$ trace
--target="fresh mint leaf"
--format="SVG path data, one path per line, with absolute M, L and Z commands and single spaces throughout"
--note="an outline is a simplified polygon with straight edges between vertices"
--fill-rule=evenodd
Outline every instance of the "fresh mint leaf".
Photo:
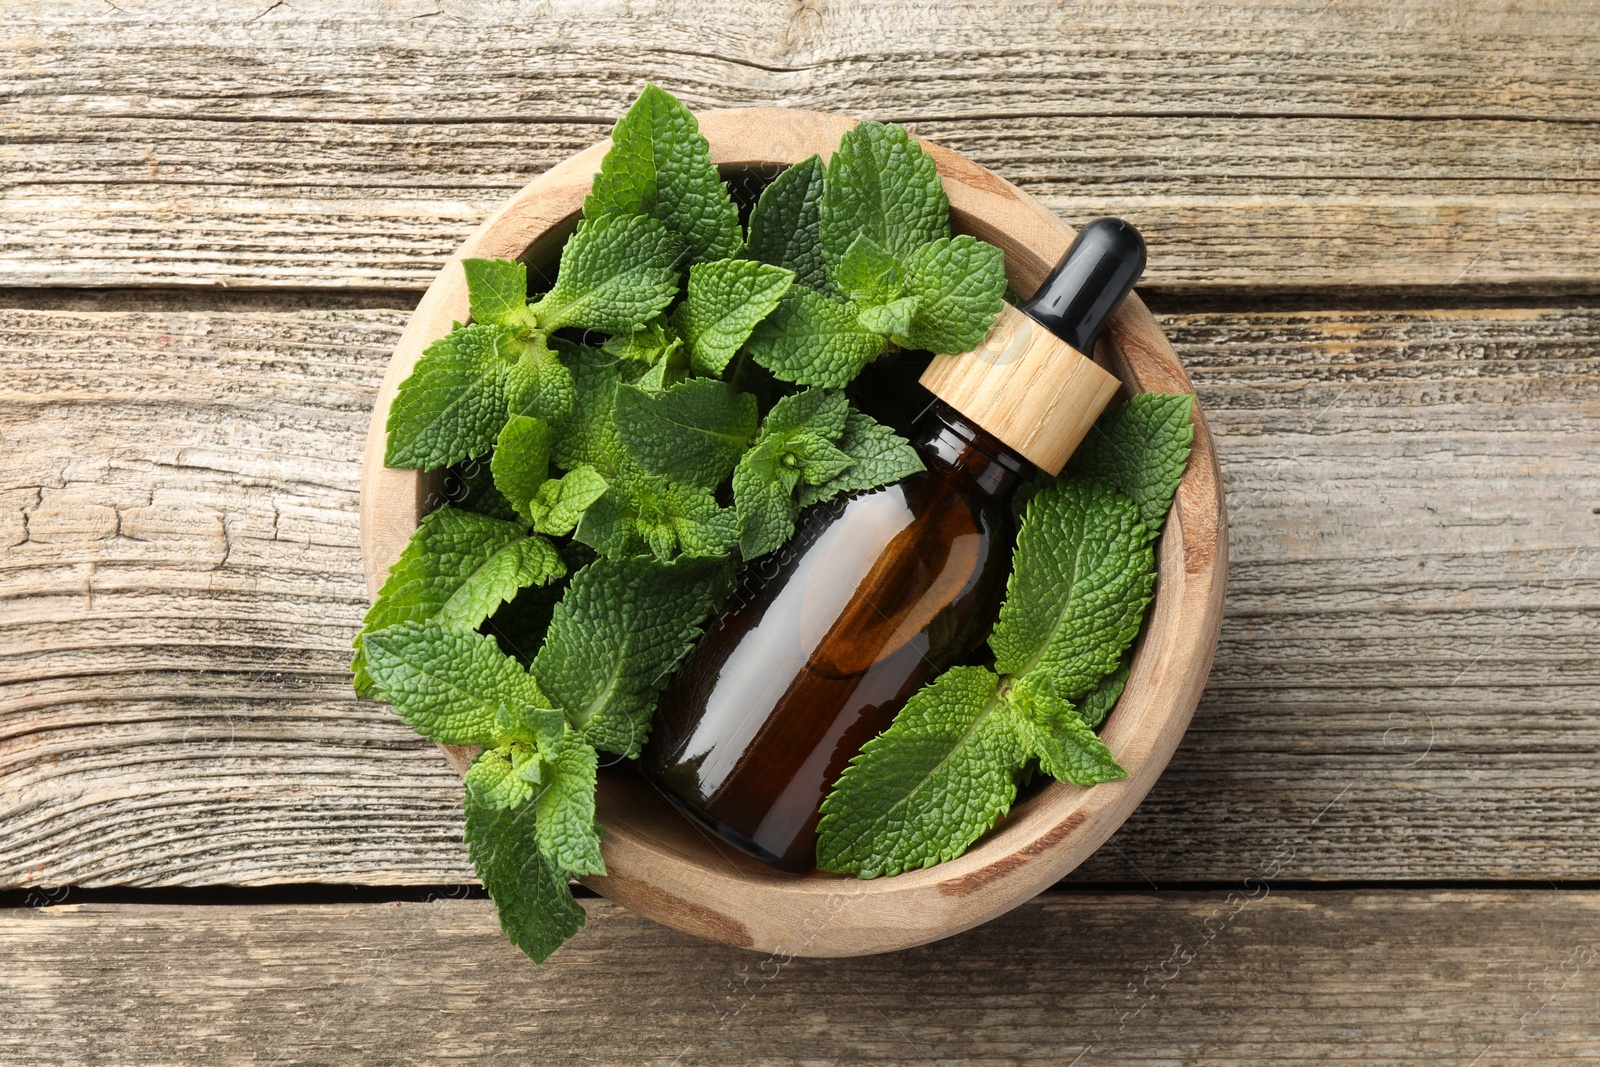
M 505 387 L 508 414 L 540 418 L 554 427 L 570 414 L 576 399 L 576 388 L 572 374 L 543 334 L 531 333 L 522 353 L 507 373 Z M 558 347 L 565 343 L 556 341 Z
M 501 702 L 494 725 L 493 738 L 496 745 L 518 744 L 548 751 L 560 741 L 567 728 L 563 714 L 542 697 L 537 705 L 515 700 Z M 540 766 L 536 763 L 529 763 L 521 769 L 533 783 L 540 781 Z M 520 660 L 507 654 L 507 658 L 520 670 L 525 671 Z
M 918 298 L 913 296 L 900 298 L 881 305 L 861 307 L 858 313 L 858 321 L 864 329 L 902 340 L 912 327 L 919 305 Z
M 411 374 L 400 385 L 387 417 L 386 467 L 436 469 L 488 451 L 506 420 L 505 377 L 526 346 L 511 327 L 492 324 L 475 324 L 456 329 L 428 346 Z
M 616 360 L 643 364 L 648 367 L 658 363 L 683 344 L 681 337 L 665 316 L 659 316 L 638 329 L 627 333 L 620 333 L 607 340 L 602 346 L 602 351 Z
M 606 869 L 600 851 L 600 832 L 595 820 L 595 796 L 597 781 L 598 757 L 596 750 L 575 732 L 568 730 L 545 765 L 534 801 L 538 843 L 549 863 L 556 868 L 573 875 L 605 875 Z
M 606 342 L 600 350 L 617 361 L 621 381 L 635 385 L 648 392 L 659 392 L 690 377 L 691 371 L 688 349 L 683 337 L 667 316 L 663 315 L 630 334 L 618 334 Z
M 626 497 L 625 508 L 640 536 L 658 561 L 669 562 L 680 554 L 693 557 L 722 556 L 731 551 L 737 536 L 737 522 L 733 510 L 719 507 L 711 490 L 705 487 L 679 483 L 625 468 L 621 485 Z
M 693 557 L 720 557 L 730 552 L 737 539 L 737 520 L 732 509 L 719 507 L 710 488 L 673 482 L 646 472 L 630 462 L 624 464 L 611 488 L 587 510 L 578 527 L 575 537 L 607 557 L 623 558 L 647 551 L 664 564 L 682 555 Z
M 756 398 L 714 378 L 694 378 L 654 393 L 624 383 L 617 388 L 614 411 L 618 437 L 626 450 L 645 471 L 685 483 L 713 489 L 725 479 L 757 433 L 758 413 Z
M 700 374 L 720 377 L 738 349 L 746 342 L 756 325 L 773 311 L 794 280 L 793 272 L 751 260 L 726 259 L 693 265 L 690 270 L 686 298 L 673 314 L 673 322 L 689 343 L 693 368 Z
M 730 574 L 725 564 L 683 560 L 667 566 L 648 560 L 597 560 L 577 572 L 556 610 L 544 644 L 534 661 L 533 672 L 542 690 L 566 712 L 568 720 L 595 747 L 635 758 L 644 742 L 659 692 L 700 633 L 703 622 L 724 597 Z
M 542 962 L 585 924 L 585 913 L 571 895 L 567 875 L 548 861 L 539 846 L 534 807 L 528 804 L 509 809 L 497 808 L 474 789 L 468 787 L 465 797 L 466 818 L 465 835 L 469 856 L 480 879 L 495 905 L 501 925 L 510 940 L 536 962 Z
M 1015 704 L 1027 725 L 1026 735 L 1030 751 L 1039 758 L 1041 768 L 1059 781 L 1084 786 L 1125 778 L 1127 774 L 1091 727 L 1071 704 L 1058 698 L 1049 683 L 1030 685 L 1032 674 L 1018 681 L 1014 687 Z
M 900 298 L 905 290 L 906 270 L 889 251 L 865 232 L 857 235 L 833 267 L 832 274 L 837 287 L 847 299 L 866 305 L 879 306 Z
M 902 262 L 915 249 L 931 241 L 949 237 L 948 202 L 932 158 L 899 126 L 863 120 L 844 135 L 828 166 L 820 214 L 820 232 L 823 248 L 831 262 L 838 263 L 857 236 L 863 233 Z
M 620 476 L 613 476 L 608 489 L 587 508 L 579 520 L 573 533 L 574 539 L 604 557 L 617 560 L 638 556 L 649 550 L 640 533 L 633 497 Z
M 837 441 L 837 449 L 853 462 L 838 474 L 818 484 L 800 486 L 797 502 L 801 508 L 830 499 L 842 493 L 866 490 L 893 483 L 926 469 L 919 455 L 907 440 L 863 413 L 850 409 L 842 436 Z
M 1130 674 L 1131 656 L 1126 655 L 1116 670 L 1100 679 L 1094 688 L 1083 699 L 1078 712 L 1089 727 L 1098 729 L 1106 719 L 1125 687 Z
M 517 808 L 533 798 L 537 785 L 529 777 L 529 771 L 536 773 L 540 770 L 539 753 L 535 746 L 510 743 L 485 750 L 473 761 L 464 778 L 465 789 L 483 805 L 497 809 Z
M 534 680 L 516 661 L 503 653 L 492 638 L 472 631 L 451 629 L 435 618 L 426 622 L 406 622 L 366 636 L 364 644 L 368 667 L 377 688 L 406 722 L 423 737 L 445 744 L 485 745 L 494 743 L 501 708 L 513 704 L 526 714 L 528 709 L 545 709 L 538 714 L 559 726 L 560 718 Z
M 1155 579 L 1152 549 L 1136 505 L 1126 496 L 1098 481 L 1066 478 L 1045 487 L 1029 500 L 1018 535 L 1005 600 L 989 640 L 999 672 L 1018 677 L 1041 670 L 1062 700 L 1078 700 L 1105 675 L 1117 669 L 1122 655 L 1136 637 Z
M 794 498 L 794 489 L 799 477 L 793 471 L 786 473 L 780 461 L 781 453 L 775 441 L 760 442 L 742 457 L 733 474 L 732 487 L 739 527 L 741 554 L 747 562 L 776 550 L 793 535 L 798 508 Z
M 797 490 L 829 483 L 853 467 L 854 458 L 833 444 L 845 434 L 851 410 L 843 393 L 813 388 L 780 399 L 766 416 L 755 444 L 741 456 L 732 476 L 733 497 L 739 521 L 741 555 L 748 561 L 774 551 L 792 536 L 799 505 L 794 497 Z
M 912 251 L 906 259 L 905 293 L 916 300 L 916 310 L 904 335 L 904 346 L 944 354 L 959 354 L 976 347 L 989 332 L 1001 310 L 1006 283 L 1002 250 L 967 235 L 935 240 Z
M 754 328 L 745 348 L 751 358 L 781 380 L 800 384 L 838 388 L 848 384 L 863 368 L 883 353 L 887 345 L 884 337 L 861 326 L 856 308 L 801 286 L 792 286 L 783 296 L 774 310 Z
M 526 520 L 533 521 L 531 505 L 539 490 L 548 478 L 552 436 L 550 427 L 541 419 L 516 414 L 510 418 L 498 437 L 491 461 L 491 469 L 496 489 Z
M 1069 462 L 1069 472 L 1105 480 L 1135 501 L 1151 538 L 1158 536 L 1185 470 L 1193 438 L 1192 403 L 1191 395 L 1145 393 L 1131 397 L 1127 402 L 1101 416 Z
M 750 215 L 746 255 L 765 263 L 792 271 L 798 284 L 826 293 L 832 289 L 820 235 L 820 207 L 827 170 L 819 156 L 814 155 L 785 169 L 763 190 Z
M 672 493 L 671 530 L 677 541 L 679 554 L 689 558 L 722 558 L 727 556 L 739 542 L 739 524 L 735 508 L 717 506 L 709 491 L 687 486 L 675 485 L 670 487 Z M 651 540 L 648 530 L 645 539 Z
M 852 458 L 818 435 L 805 432 L 791 432 L 785 435 L 764 438 L 742 457 L 734 472 L 732 487 L 739 524 L 741 553 L 747 561 L 775 550 L 793 535 L 799 505 L 795 498 L 795 490 L 831 482 L 854 464 Z
M 737 254 L 743 242 L 737 209 L 711 160 L 708 141 L 699 133 L 697 119 L 672 96 L 654 85 L 648 84 L 612 133 L 612 148 L 607 152 L 583 208 L 585 218 L 652 216 L 688 242 L 695 262 L 721 259 Z
M 1028 757 L 1027 728 L 1011 704 L 1000 696 L 997 677 L 984 667 L 953 667 L 911 697 L 890 727 L 856 754 L 821 807 L 817 863 L 824 870 L 870 878 L 926 867 L 959 855 L 1010 808 L 1016 792 L 1014 774 Z
M 687 557 L 723 557 L 729 553 L 737 542 L 738 527 L 735 509 L 718 506 L 711 491 L 702 487 L 679 484 L 653 478 L 650 494 L 636 493 L 635 500 L 641 533 L 657 559 L 666 562 L 680 554 Z
M 765 464 L 769 458 L 774 465 L 770 473 L 780 479 L 787 488 L 793 489 L 798 485 L 817 486 L 836 477 L 852 465 L 853 459 L 834 445 L 847 428 L 850 409 L 843 394 L 814 388 L 780 399 L 763 420 L 759 443 L 767 447 L 752 462 Z
M 761 434 L 763 438 L 783 437 L 795 433 L 810 433 L 830 442 L 837 441 L 846 429 L 850 411 L 848 401 L 841 391 L 819 388 L 811 388 L 780 398 L 762 421 Z
M 604 476 L 588 465 L 579 465 L 561 477 L 543 482 L 528 507 L 537 532 L 551 536 L 561 536 L 571 533 L 587 510 L 607 491 L 608 484 Z
M 598 349 L 558 341 L 564 364 L 574 376 L 575 400 L 571 413 L 557 428 L 552 454 L 556 464 L 566 470 L 587 464 L 608 479 L 615 475 L 626 453 L 619 439 L 613 414 L 616 394 L 621 378 L 617 366 Z
M 854 464 L 853 459 L 826 439 L 815 434 L 801 433 L 790 438 L 779 462 L 799 475 L 797 485 L 804 486 L 820 485 L 838 477 Z
M 555 547 L 543 537 L 527 536 L 506 543 L 500 540 L 503 534 L 497 521 L 474 515 L 470 518 L 481 522 L 460 521 L 472 513 L 450 512 L 454 521 L 431 527 L 424 543 L 435 552 L 434 558 L 417 562 L 418 581 L 402 586 L 387 605 L 380 590 L 379 604 L 388 610 L 380 612 L 386 616 L 398 610 L 412 611 L 434 603 L 434 598 L 443 597 L 427 616 L 453 626 L 474 626 L 523 587 L 547 584 L 565 574 L 565 565 Z M 464 532 L 471 542 L 438 549 L 447 529 Z M 398 565 L 391 569 L 390 579 L 407 576 L 412 570 Z M 487 523 L 498 524 L 492 532 L 485 529 Z
M 657 220 L 641 215 L 614 215 L 583 220 L 564 246 L 555 286 L 531 307 L 541 329 L 548 333 L 569 326 L 612 333 L 633 331 L 664 310 L 678 294 L 678 267 L 685 253 L 681 240 Z
M 659 392 L 688 379 L 691 375 L 691 366 L 687 350 L 680 340 L 667 349 L 662 358 L 631 383 L 648 392 Z
M 514 260 L 473 258 L 462 261 L 469 293 L 470 316 L 474 322 L 496 324 L 522 329 L 533 326 L 533 319 L 527 310 L 527 270 L 524 264 Z
M 400 623 L 438 618 L 451 627 L 472 629 L 526 586 L 547 584 L 565 575 L 566 566 L 550 542 L 541 537 L 529 537 L 519 525 L 444 506 L 426 515 L 387 575 L 354 643 L 357 652 L 353 666 L 357 692 L 371 696 L 372 681 L 366 670 L 363 644 L 368 635 Z

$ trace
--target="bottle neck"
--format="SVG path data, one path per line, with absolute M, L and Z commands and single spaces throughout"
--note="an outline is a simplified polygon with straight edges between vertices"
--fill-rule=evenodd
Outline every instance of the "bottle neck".
M 998 499 L 1006 497 L 1023 477 L 1034 469 L 1030 463 L 979 426 L 945 403 L 936 400 L 919 418 L 913 429 L 913 444 L 931 468 L 946 468 L 960 473 L 988 495 Z

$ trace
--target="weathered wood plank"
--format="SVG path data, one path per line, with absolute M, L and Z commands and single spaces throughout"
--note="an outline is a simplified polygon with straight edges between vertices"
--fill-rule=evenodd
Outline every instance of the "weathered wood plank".
M 339 2 L 306 13 L 288 6 L 110 4 L 83 2 L 8 7 L 0 82 L 0 285 L 420 286 L 481 217 L 541 170 L 602 136 L 645 78 L 660 81 L 696 108 L 782 104 L 900 121 L 1022 184 L 1072 221 L 1115 212 L 1137 221 L 1157 249 L 1150 286 L 1515 285 L 1527 292 L 1594 291 L 1600 255 L 1589 236 L 1600 199 L 1600 52 L 1585 0 L 1518 9 L 1415 2 L 1292 0 L 1179 8 L 1156 0 L 1093 6 L 998 2 L 788 6 L 739 0 L 594 6 L 570 0 L 542 5 Z
M 1600 560 L 1594 547 L 1600 520 L 1600 310 L 1565 308 L 1166 315 L 1164 322 L 1203 395 L 1230 493 L 1232 578 L 1227 618 L 1210 688 L 1183 746 L 1143 808 L 1076 877 L 1158 883 L 1239 878 L 1280 846 L 1294 849 L 1289 878 L 1593 878 L 1600 875 L 1599 721 Z M 405 315 L 396 311 L 185 313 L 0 311 L 0 873 L 0 884 L 449 883 L 471 878 L 459 841 L 459 786 L 433 751 L 378 705 L 353 700 L 346 685 L 347 644 L 365 607 L 356 539 L 357 469 L 371 397 Z
M 1600 1029 L 1592 1009 L 1600 993 L 1600 894 L 1575 892 L 1282 892 L 1268 879 L 1228 892 L 1108 895 L 1051 893 L 984 927 L 944 942 L 897 954 L 844 960 L 772 958 L 698 942 L 599 901 L 587 902 L 589 926 L 541 968 L 503 941 L 487 901 L 273 907 L 174 907 L 78 905 L 0 912 L 0 1057 L 31 1063 L 524 1063 L 535 1048 L 539 1062 L 556 1064 L 881 1063 L 1112 1065 L 1367 1063 L 1574 1065 L 1600 1056 Z
M 337 669 L 365 599 L 355 541 L 359 451 L 379 375 L 405 316 L 358 312 L 253 315 L 9 313 L 5 321 L 0 533 L 5 626 L 0 631 L 0 678 L 4 678 L 5 879 L 9 881 L 274 881 L 291 868 L 318 881 L 364 880 L 411 852 L 423 879 L 458 880 L 464 872 L 455 817 L 459 783 L 426 745 L 417 745 L 373 707 L 351 701 Z M 96 857 L 89 868 L 59 866 L 67 852 Z

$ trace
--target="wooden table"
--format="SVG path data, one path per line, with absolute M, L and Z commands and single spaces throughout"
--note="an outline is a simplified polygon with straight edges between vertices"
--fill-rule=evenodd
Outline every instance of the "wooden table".
M 0 1064 L 857 1063 L 1116 1064 L 1364 1062 L 1478 1065 L 1600 1061 L 1600 8 L 1591 0 L 1516 5 L 1345 0 L 1208 5 L 700 0 L 652 4 L 90 0 L 5 6 L 0 85 L 0 885 Z M 598 139 L 648 77 L 697 107 L 785 104 L 894 119 L 1013 178 L 1072 221 L 1115 211 L 1145 228 L 1153 253 L 1145 292 L 1193 376 L 1217 436 L 1233 525 L 1228 613 L 1210 687 L 1175 761 L 1135 818 L 1063 885 L 999 921 L 949 941 L 888 957 L 785 963 L 694 941 L 591 899 L 589 928 L 540 969 L 502 940 L 460 845 L 459 780 L 383 706 L 352 697 L 346 651 L 365 605 L 357 547 L 357 467 L 376 382 L 410 307 L 446 255 L 484 214 L 551 163 Z

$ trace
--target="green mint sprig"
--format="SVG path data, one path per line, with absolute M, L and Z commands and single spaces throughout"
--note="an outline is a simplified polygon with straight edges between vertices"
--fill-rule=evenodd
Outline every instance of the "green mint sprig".
M 600 750 L 637 757 L 660 692 L 728 591 L 735 554 L 749 561 L 788 540 L 801 507 L 895 481 L 923 468 L 908 441 L 848 403 L 840 390 L 867 364 L 900 348 L 969 349 L 991 328 L 1004 284 L 1000 250 L 949 232 L 947 203 L 931 159 L 901 128 L 865 122 L 845 138 L 829 165 L 815 156 L 780 173 L 752 208 L 748 233 L 692 114 L 663 90 L 648 85 L 618 124 L 548 292 L 529 293 L 527 266 L 514 260 L 464 259 L 471 320 L 428 346 L 390 408 L 386 461 L 390 466 L 455 467 L 463 495 L 426 516 L 391 572 L 354 643 L 357 691 L 384 699 L 423 737 L 481 748 L 464 780 L 468 852 L 513 942 L 541 961 L 584 923 L 568 880 L 605 871 L 593 804 Z
M 507 423 L 497 440 L 490 465 L 494 487 L 505 502 L 538 533 L 554 536 L 570 534 L 583 515 L 608 490 L 609 484 L 602 474 L 587 464 L 578 464 L 560 477 L 549 477 L 553 434 L 547 422 L 530 416 L 514 415 Z
M 1011 808 L 1019 774 L 1034 759 L 1044 772 L 1062 782 L 1089 786 L 1127 776 L 1096 732 L 1128 679 L 1129 655 L 1155 584 L 1153 541 L 1163 523 L 1187 460 L 1192 434 L 1192 397 L 1142 393 L 1100 419 L 1091 434 L 1089 452 L 1059 479 L 1040 479 L 1024 507 L 1005 599 L 989 640 L 995 667 L 953 667 L 912 697 L 890 726 L 851 761 L 822 806 L 817 862 L 825 870 L 871 878 L 933 865 L 961 854 Z
M 465 261 L 473 323 L 456 329 L 427 348 L 410 376 L 400 386 L 387 421 L 386 465 L 433 469 L 489 451 L 511 414 L 527 414 L 558 423 L 569 412 L 573 391 L 571 375 L 549 346 L 549 335 L 568 326 L 611 333 L 634 330 L 666 307 L 677 294 L 680 261 L 685 257 L 685 243 L 657 220 L 644 216 L 612 216 L 583 221 L 563 249 L 555 287 L 534 302 L 528 303 L 526 266 L 508 261 Z
M 607 491 L 586 510 L 574 534 L 575 538 L 609 558 L 624 559 L 647 553 L 662 564 L 681 557 L 724 557 L 737 542 L 738 526 L 733 509 L 719 506 L 712 491 L 702 486 L 674 482 L 648 473 L 626 457 Z
M 666 566 L 644 559 L 617 561 L 599 559 L 578 572 L 556 609 L 551 625 L 530 669 L 541 687 L 566 714 L 568 722 L 596 747 L 634 759 L 648 736 L 649 718 L 674 666 L 689 651 L 707 617 L 720 606 L 731 585 L 731 569 L 720 560 L 682 560 Z
M 612 133 L 612 143 L 582 209 L 585 219 L 643 216 L 653 218 L 688 242 L 694 263 L 723 259 L 736 255 L 744 242 L 737 209 L 710 159 L 709 143 L 699 132 L 697 119 L 672 96 L 655 86 L 648 84 Z
M 821 205 L 827 169 L 820 157 L 814 155 L 783 170 L 763 191 L 752 209 L 744 254 L 752 259 L 791 271 L 797 283 L 811 290 L 827 294 L 835 293 L 821 236 Z
M 614 403 L 614 416 L 621 444 L 632 459 L 650 473 L 688 484 L 713 488 L 724 481 L 756 436 L 759 417 L 756 398 L 714 378 L 691 378 L 661 391 L 648 391 L 629 384 L 619 384 Z
M 730 259 L 696 265 L 690 269 L 686 298 L 673 313 L 672 325 L 686 341 L 694 373 L 720 377 L 759 323 L 776 308 L 793 283 L 795 275 L 791 270 L 747 259 Z
M 747 561 L 776 550 L 793 535 L 799 510 L 803 506 L 831 499 L 840 493 L 887 484 L 925 469 L 920 457 L 908 442 L 862 413 L 851 408 L 842 393 L 813 388 L 780 399 L 767 414 L 753 445 L 739 459 L 732 478 L 733 500 L 739 518 L 740 550 Z
M 1158 533 L 1185 469 L 1193 439 L 1192 397 L 1180 394 L 1145 394 L 1110 411 L 1098 421 L 1069 462 L 1069 472 L 1102 479 L 1120 490 L 1136 503 L 1153 539 Z
M 439 618 L 458 629 L 472 631 L 522 588 L 550 583 L 566 574 L 566 565 L 552 543 L 542 537 L 530 535 L 519 525 L 446 506 L 425 515 L 398 560 L 393 565 L 353 644 L 357 651 L 352 666 L 357 693 L 369 697 L 378 691 L 367 668 L 365 641 L 368 636 L 400 624 Z
M 797 282 L 754 331 L 747 346 L 752 357 L 782 381 L 833 388 L 841 387 L 884 352 L 905 347 L 952 354 L 967 351 L 983 340 L 1001 309 L 1006 286 L 1001 250 L 965 235 L 950 236 L 949 205 L 932 158 L 900 127 L 865 120 L 846 133 L 826 169 L 815 156 L 787 169 L 764 191 L 752 213 L 747 254 L 794 272 Z
M 666 567 L 644 560 L 597 560 L 577 571 L 555 610 L 542 646 L 527 670 L 471 625 L 479 610 L 434 613 L 364 634 L 359 645 L 370 684 L 418 734 L 441 743 L 483 746 L 465 777 L 469 855 L 497 905 L 506 933 L 535 960 L 542 960 L 583 922 L 566 884 L 572 877 L 605 873 L 593 811 L 599 748 L 635 757 L 642 746 L 657 696 L 678 660 L 686 654 L 731 584 L 725 562 L 686 561 Z M 398 612 L 409 589 L 400 587 L 377 605 Z M 414 535 L 410 550 L 439 536 L 427 526 Z M 464 599 L 484 603 L 482 591 Z M 466 515 L 446 508 L 432 514 Z
M 493 774 L 511 775 L 511 756 L 498 752 L 480 757 L 469 772 L 464 801 L 466 816 L 464 833 L 470 859 L 482 883 L 494 901 L 502 927 L 508 937 L 532 959 L 541 963 L 584 925 L 586 915 L 568 888 L 572 873 L 551 862 L 548 845 L 541 847 L 541 841 L 557 836 L 539 825 L 537 806 L 527 802 L 508 806 Z M 472 775 L 481 764 L 495 769 Z

